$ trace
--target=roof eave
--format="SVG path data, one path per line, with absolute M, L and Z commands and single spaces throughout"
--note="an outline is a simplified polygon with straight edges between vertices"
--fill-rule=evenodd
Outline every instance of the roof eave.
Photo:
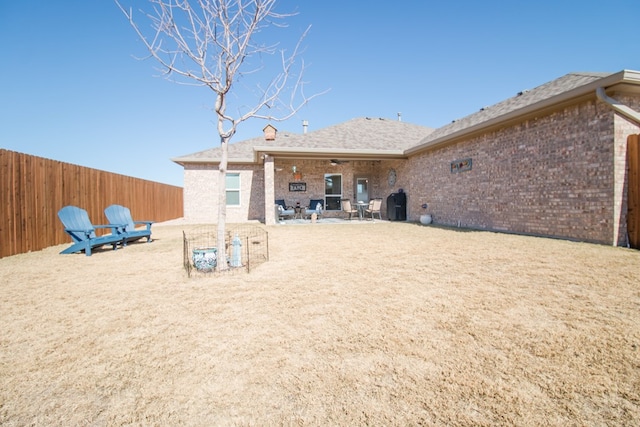
M 403 150 L 399 149 L 395 150 L 379 150 L 347 149 L 335 150 L 337 149 L 299 147 L 254 146 L 254 153 L 256 163 L 265 155 L 281 158 L 293 158 L 320 159 L 335 158 L 357 160 L 372 160 L 395 159 L 405 159 L 406 157 Z
M 187 164 L 217 164 L 221 162 L 221 158 L 211 158 L 189 157 L 181 157 L 177 158 L 173 158 L 170 160 L 184 167 Z M 256 163 L 254 158 L 249 157 L 247 158 L 232 158 L 228 159 L 228 163 L 233 164 L 249 164 Z
M 253 157 L 239 158 L 228 158 L 228 164 L 259 164 L 265 155 L 281 158 L 289 158 L 320 159 L 335 158 L 355 160 L 373 160 L 406 159 L 407 157 L 402 150 L 368 150 L 348 149 L 338 150 L 334 149 L 312 148 L 281 147 L 267 146 L 253 146 Z M 189 157 L 179 157 L 170 159 L 183 167 L 188 164 L 220 164 L 221 158 L 217 157 L 213 158 Z

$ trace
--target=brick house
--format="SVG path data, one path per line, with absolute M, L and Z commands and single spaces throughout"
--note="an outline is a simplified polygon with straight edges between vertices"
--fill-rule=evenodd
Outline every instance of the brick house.
M 360 118 L 315 131 L 298 133 L 277 132 L 271 125 L 266 126 L 264 136 L 230 144 L 227 182 L 227 221 L 234 222 L 257 220 L 271 225 L 276 222 L 274 199 L 284 199 L 288 205 L 308 205 L 311 199 L 324 199 L 326 216 L 341 217 L 340 198 L 356 199 L 383 198 L 383 219 L 386 211 L 385 198 L 402 187 L 407 195 L 407 221 L 418 221 L 425 203 L 436 224 L 563 238 L 626 246 L 628 206 L 627 139 L 640 132 L 640 71 L 623 70 L 617 73 L 572 73 L 527 91 L 437 129 L 433 129 L 396 120 Z M 172 159 L 184 167 L 184 216 L 188 222 L 213 222 L 217 217 L 217 199 L 219 147 Z

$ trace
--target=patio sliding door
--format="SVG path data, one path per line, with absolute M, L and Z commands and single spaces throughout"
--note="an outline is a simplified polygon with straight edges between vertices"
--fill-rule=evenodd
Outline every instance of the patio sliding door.
M 325 180 L 325 209 L 331 211 L 341 210 L 341 205 L 340 200 L 341 200 L 343 191 L 342 186 L 342 174 L 325 174 L 324 178 Z
M 368 177 L 355 177 L 355 198 L 356 202 L 362 202 L 367 203 L 369 200 L 369 196 L 368 187 L 369 181 Z

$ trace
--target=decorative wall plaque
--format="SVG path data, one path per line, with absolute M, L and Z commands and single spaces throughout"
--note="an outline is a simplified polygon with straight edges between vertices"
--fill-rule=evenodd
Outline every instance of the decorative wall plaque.
M 391 188 L 392 187 L 395 185 L 397 178 L 397 174 L 395 170 L 396 169 L 391 168 L 393 169 L 389 169 L 388 174 L 388 184 Z
M 471 170 L 472 168 L 472 161 L 471 157 L 466 159 L 462 159 L 451 162 L 450 169 L 451 167 L 451 173 L 457 173 Z
M 306 183 L 304 182 L 290 182 L 289 185 L 289 191 L 292 192 L 306 191 Z

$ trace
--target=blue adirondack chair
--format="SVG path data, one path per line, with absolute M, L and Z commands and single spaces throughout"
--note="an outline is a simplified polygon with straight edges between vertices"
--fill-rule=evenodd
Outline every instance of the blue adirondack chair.
M 147 242 L 151 242 L 151 227 L 154 221 L 134 221 L 131 216 L 130 209 L 121 205 L 113 204 L 106 208 L 104 212 L 109 222 L 115 224 L 124 224 L 118 227 L 117 231 L 124 236 L 124 246 L 129 242 L 135 241 L 145 237 L 147 238 Z M 136 226 L 141 224 L 147 227 L 136 229 Z
M 86 256 L 90 256 L 93 248 L 100 247 L 104 245 L 111 244 L 115 250 L 118 244 L 123 242 L 124 236 L 118 234 L 116 226 L 112 224 L 106 225 L 93 225 L 90 220 L 88 214 L 85 210 L 75 206 L 66 206 L 58 211 L 58 216 L 64 227 L 65 232 L 70 235 L 74 244 L 60 253 L 67 254 L 85 251 Z M 112 234 L 101 236 L 97 236 L 94 231 L 99 228 L 112 228 Z

